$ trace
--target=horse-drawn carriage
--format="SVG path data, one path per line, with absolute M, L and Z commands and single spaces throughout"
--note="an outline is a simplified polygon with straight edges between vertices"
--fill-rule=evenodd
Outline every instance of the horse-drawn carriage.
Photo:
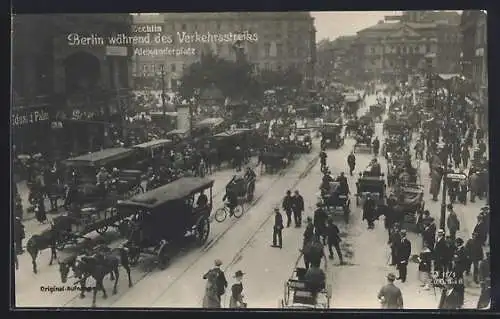
M 183 178 L 125 201 L 118 202 L 117 209 L 122 216 L 131 216 L 129 238 L 124 246 L 128 249 L 131 263 L 136 264 L 139 260 L 141 254 L 156 256 L 159 267 L 163 269 L 168 266 L 170 259 L 183 248 L 192 243 L 200 247 L 207 241 L 210 230 L 209 218 L 212 208 L 212 189 L 214 181 L 209 179 L 188 177 L 190 178 Z M 200 196 L 206 196 L 207 201 L 194 200 Z M 210 189 L 208 196 L 203 194 L 206 189 Z
M 326 148 L 330 147 L 339 148 L 344 144 L 344 136 L 342 135 L 343 125 L 336 123 L 324 123 L 321 129 L 321 133 L 322 137 L 321 142 L 322 148 Z
M 295 142 L 299 152 L 306 153 L 310 153 L 312 149 L 312 145 L 311 130 L 308 128 L 297 128 L 295 131 Z
M 384 174 L 376 175 L 372 174 L 369 170 L 364 172 L 360 173 L 360 177 L 356 183 L 357 192 L 355 196 L 356 196 L 356 205 L 358 206 L 362 205 L 368 196 L 369 194 L 373 200 L 374 199 L 377 205 L 385 204 L 386 184 L 384 178 Z
M 330 308 L 330 304 L 332 289 L 326 278 L 325 283 L 320 285 L 319 287 L 315 284 L 305 279 L 307 270 L 305 268 L 295 267 L 292 276 L 287 281 L 284 286 L 284 298 L 280 300 L 278 305 L 280 308 L 291 309 L 326 309 Z M 328 278 L 327 274 L 328 272 L 327 263 L 324 263 L 323 272 L 325 273 L 325 277 Z
M 382 116 L 385 112 L 386 110 L 386 106 L 383 104 L 378 103 L 378 104 L 371 105 L 369 108 L 369 112 L 373 117 L 378 119 L 381 120 Z
M 421 217 L 425 207 L 425 202 L 423 198 L 424 193 L 424 189 L 422 185 L 410 183 L 400 184 L 392 190 L 390 195 L 388 197 L 388 203 L 392 208 L 396 216 L 396 220 L 399 221 L 402 227 L 411 231 L 417 231 L 418 226 L 419 216 Z
M 243 159 L 246 159 L 250 157 L 249 151 L 249 146 L 251 141 L 250 137 L 253 130 L 247 129 L 234 129 L 217 134 L 211 137 L 211 139 L 213 142 L 213 146 L 219 150 L 221 150 L 218 157 L 219 161 L 225 161 L 235 164 L 234 162 L 236 158 L 236 146 L 240 147 L 241 151 L 244 152 Z
M 359 95 L 357 94 L 346 94 L 344 97 L 344 101 L 345 105 L 344 110 L 345 115 L 349 117 L 356 115 L 362 101 Z
M 143 143 L 131 147 L 137 151 L 137 161 L 135 166 L 136 168 L 145 172 L 152 164 L 160 158 L 163 152 L 167 152 L 174 148 L 174 141 L 167 139 L 158 139 Z
M 226 192 L 234 191 L 238 198 L 238 202 L 242 203 L 245 202 L 250 202 L 254 199 L 255 186 L 255 182 L 256 182 L 255 178 L 248 177 L 247 175 L 242 176 L 240 175 L 235 175 L 228 183 L 226 186 Z
M 384 121 L 383 128 L 384 133 L 386 133 L 390 135 L 408 135 L 409 131 L 408 128 L 408 124 L 403 121 L 403 120 L 393 117 Z
M 321 188 L 321 196 L 323 204 L 326 209 L 327 213 L 331 217 L 338 212 L 342 212 L 345 221 L 347 222 L 349 217 L 350 211 L 350 201 L 349 197 L 347 193 L 341 191 L 341 187 L 339 182 L 329 182 L 329 188 L 327 189 Z
M 108 189 L 109 194 L 103 194 L 101 189 L 96 185 L 97 172 L 101 168 L 106 168 L 133 167 L 135 162 L 137 153 L 134 149 L 122 148 L 112 148 L 68 159 L 62 162 L 67 170 L 66 179 L 72 187 L 76 187 L 78 195 L 76 199 L 79 205 L 103 201 L 104 197 L 108 195 L 119 198 L 134 195 L 143 191 L 141 184 L 141 180 L 142 172 L 138 170 L 122 170 L 115 178 L 111 179 Z
M 355 143 L 353 147 L 353 152 L 355 152 L 361 149 L 366 152 L 371 153 L 372 151 L 372 135 L 368 133 L 365 131 L 358 131 L 355 136 Z

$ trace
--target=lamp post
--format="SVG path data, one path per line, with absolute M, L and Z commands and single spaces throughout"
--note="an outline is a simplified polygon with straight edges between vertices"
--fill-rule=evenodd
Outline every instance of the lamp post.
M 162 104 L 163 118 L 166 119 L 166 108 L 165 83 L 165 69 L 164 64 L 161 64 L 160 67 L 161 85 L 161 94 Z

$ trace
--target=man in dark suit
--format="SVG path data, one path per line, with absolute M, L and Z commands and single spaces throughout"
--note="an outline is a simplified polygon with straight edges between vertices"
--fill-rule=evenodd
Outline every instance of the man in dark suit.
M 294 214 L 295 227 L 301 227 L 302 215 L 303 210 L 304 212 L 304 201 L 302 196 L 300 195 L 298 190 L 296 190 L 294 195 L 293 197 L 292 206 L 293 216 Z
M 460 309 L 460 300 L 459 294 L 454 284 L 448 284 L 443 287 L 438 307 L 438 309 Z
M 439 273 L 439 277 L 442 277 L 444 270 L 445 267 L 447 263 L 447 257 L 448 245 L 447 245 L 443 229 L 439 229 L 437 239 L 434 248 L 434 270 Z
M 424 228 L 422 232 L 422 238 L 424 243 L 426 242 L 431 250 L 434 248 L 436 239 L 436 226 L 434 222 L 434 218 L 430 217 L 428 217 L 423 220 Z
M 273 242 L 272 247 L 277 247 L 282 248 L 282 231 L 284 227 L 283 224 L 283 219 L 281 214 L 279 210 L 280 209 L 276 207 L 274 210 L 275 214 L 275 220 L 273 228 Z
M 391 264 L 392 266 L 396 265 L 397 261 L 397 247 L 399 244 L 401 240 L 401 236 L 400 234 L 401 228 L 399 224 L 400 223 L 395 223 L 392 228 L 390 232 L 390 236 L 389 243 L 391 250 Z
M 473 233 L 477 233 L 477 238 L 482 245 L 484 246 L 488 236 L 488 233 L 489 229 L 488 229 L 486 224 L 484 221 L 484 216 L 482 215 L 478 215 L 477 219 L 477 223 L 475 227 L 474 228 Z
M 397 251 L 396 253 L 398 262 L 397 266 L 399 273 L 399 277 L 396 279 L 400 279 L 403 282 L 405 282 L 407 278 L 407 271 L 408 261 L 411 255 L 411 245 L 410 241 L 406 237 L 406 230 L 402 229 L 400 233 L 401 237 L 401 241 L 397 247 Z
M 287 218 L 287 226 L 285 227 L 290 227 L 292 214 L 292 204 L 293 200 L 291 195 L 291 191 L 289 190 L 287 190 L 286 194 L 282 201 L 282 207 L 286 214 Z
M 340 264 L 343 264 L 343 257 L 341 252 L 340 245 L 341 239 L 339 235 L 340 232 L 337 226 L 334 224 L 332 219 L 328 219 L 328 223 L 326 231 L 328 238 L 328 242 L 329 258 L 333 260 L 333 251 L 332 247 L 335 247 L 335 249 L 338 255 L 340 260 Z
M 387 276 L 388 283 L 381 288 L 378 294 L 378 298 L 381 303 L 383 309 L 403 309 L 403 298 L 402 293 L 400 289 L 394 285 L 394 281 L 396 278 L 394 274 L 390 273 Z

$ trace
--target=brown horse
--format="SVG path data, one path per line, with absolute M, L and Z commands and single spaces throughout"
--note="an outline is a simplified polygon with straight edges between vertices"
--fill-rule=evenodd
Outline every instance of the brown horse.
M 37 265 L 36 260 L 39 252 L 44 250 L 50 248 L 51 252 L 51 256 L 50 260 L 49 265 L 52 265 L 53 261 L 57 258 L 56 248 L 58 236 L 58 232 L 52 227 L 52 228 L 44 230 L 43 232 L 37 235 L 34 235 L 28 240 L 26 248 L 32 259 L 33 271 L 37 275 Z
M 103 298 L 107 299 L 107 294 L 103 284 L 103 280 L 106 275 L 110 273 L 110 279 L 115 280 L 113 290 L 113 294 L 117 294 L 117 288 L 119 277 L 119 269 L 120 263 L 127 272 L 130 287 L 132 287 L 130 264 L 128 252 L 127 248 L 119 248 L 111 249 L 104 247 L 93 256 L 72 256 L 59 263 L 59 270 L 62 282 L 66 283 L 70 269 L 72 269 L 81 286 L 80 298 L 85 298 L 85 292 L 92 288 L 86 288 L 86 282 L 87 278 L 91 277 L 95 279 L 96 285 L 93 289 L 93 294 L 92 307 L 96 307 L 96 295 L 100 289 L 103 293 Z

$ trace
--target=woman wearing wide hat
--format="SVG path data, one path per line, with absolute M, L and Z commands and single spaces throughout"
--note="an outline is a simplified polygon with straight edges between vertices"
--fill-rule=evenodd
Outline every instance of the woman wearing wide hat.
M 232 285 L 231 290 L 232 294 L 231 295 L 229 304 L 229 308 L 246 308 L 247 305 L 243 300 L 244 295 L 242 294 L 243 288 L 242 282 L 244 273 L 240 270 L 237 270 L 234 276 L 236 283 Z

